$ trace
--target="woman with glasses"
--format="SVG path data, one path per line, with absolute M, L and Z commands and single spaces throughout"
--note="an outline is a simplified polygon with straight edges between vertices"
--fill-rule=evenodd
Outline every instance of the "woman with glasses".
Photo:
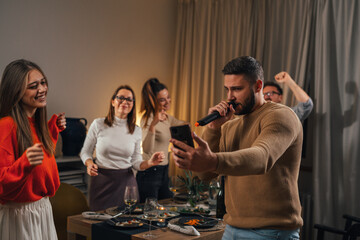
M 184 122 L 177 119 L 167 113 L 170 108 L 171 101 L 169 93 L 167 88 L 164 84 L 160 83 L 158 79 L 153 78 L 146 81 L 142 89 L 142 99 L 140 111 L 143 113 L 141 121 L 141 125 L 143 133 L 143 139 L 142 143 L 144 159 L 148 159 L 154 152 L 159 151 L 168 153 L 169 141 L 171 137 L 169 127 L 184 124 Z M 172 198 L 172 194 L 169 189 L 168 165 L 169 163 L 168 154 L 165 154 L 165 160 L 158 166 L 150 168 L 142 172 L 138 172 L 136 177 L 139 188 L 140 198 L 140 202 L 144 202 L 147 197 L 154 197 L 158 199 Z
M 124 194 L 126 186 L 137 186 L 136 180 L 133 173 L 132 169 L 139 170 L 144 170 L 150 167 L 157 165 L 163 161 L 165 155 L 161 152 L 155 152 L 147 161 L 143 161 L 140 148 L 142 135 L 141 130 L 136 124 L 136 117 L 135 96 L 133 91 L 128 85 L 117 87 L 110 100 L 109 112 L 105 118 L 99 118 L 94 120 L 90 127 L 80 154 L 82 160 L 87 168 L 87 172 L 91 177 L 89 202 L 91 211 L 101 210 L 115 206 L 124 206 Z M 96 150 L 96 161 L 93 157 L 94 150 Z
M 14 61 L 7 65 L 3 73 L 0 88 L 0 239 L 4 240 L 31 239 L 57 239 L 52 210 L 49 198 L 54 196 L 60 184 L 57 166 L 54 155 L 59 132 L 66 128 L 65 114 L 54 115 L 48 122 L 46 111 L 48 87 L 48 81 L 40 67 L 35 63 L 22 59 Z

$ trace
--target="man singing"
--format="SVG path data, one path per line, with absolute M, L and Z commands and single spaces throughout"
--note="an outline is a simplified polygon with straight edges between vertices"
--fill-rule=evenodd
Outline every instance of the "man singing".
M 175 164 L 180 168 L 200 172 L 201 178 L 208 178 L 220 175 L 225 175 L 225 203 L 227 211 L 224 217 L 226 224 L 223 240 L 234 239 L 299 239 L 299 229 L 303 223 L 297 185 L 301 157 L 302 139 L 302 126 L 296 114 L 288 107 L 277 103 L 265 101 L 263 93 L 263 69 L 257 60 L 248 56 L 234 59 L 225 65 L 223 70 L 224 76 L 224 86 L 227 93 L 227 100 L 236 102 L 235 107 L 231 106 L 225 101 L 209 109 L 209 113 L 216 111 L 220 113 L 221 117 L 208 124 L 203 135 L 203 139 L 193 133 L 193 137 L 199 146 L 194 148 L 174 139 L 169 140 L 174 144 L 172 148 Z M 234 119 L 234 114 L 239 116 Z

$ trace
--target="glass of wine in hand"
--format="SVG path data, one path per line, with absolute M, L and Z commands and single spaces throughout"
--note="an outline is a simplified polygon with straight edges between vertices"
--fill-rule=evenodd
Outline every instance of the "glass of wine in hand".
M 133 186 L 126 186 L 124 197 L 124 201 L 128 208 L 130 212 L 130 216 L 131 215 L 131 211 L 132 207 L 136 204 L 138 200 L 138 196 L 137 187 Z
M 146 198 L 145 204 L 144 207 L 144 218 L 148 220 L 149 222 L 149 230 L 146 234 L 142 235 L 147 239 L 152 239 L 157 237 L 158 236 L 152 233 L 151 232 L 151 222 L 158 217 L 158 203 L 156 198 Z

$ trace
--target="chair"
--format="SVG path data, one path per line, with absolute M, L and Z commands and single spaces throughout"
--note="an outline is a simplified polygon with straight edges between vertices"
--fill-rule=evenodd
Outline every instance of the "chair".
M 61 183 L 59 188 L 54 197 L 51 197 L 50 200 L 52 206 L 53 212 L 54 221 L 58 237 L 59 240 L 67 240 L 67 217 L 73 215 L 80 214 L 85 211 L 89 210 L 88 202 L 84 194 L 80 190 L 73 186 L 69 184 L 65 183 Z
M 347 214 L 344 214 L 343 216 L 346 220 L 345 226 L 345 230 L 349 228 L 352 224 L 353 221 L 359 223 L 360 223 L 360 218 L 358 217 Z
M 325 232 L 329 232 L 334 234 L 341 235 L 343 236 L 343 240 L 354 240 L 358 238 L 356 237 L 360 237 L 360 218 L 351 215 L 345 214 L 342 216 L 346 219 L 345 226 L 344 230 L 342 230 L 324 225 L 319 224 L 315 224 L 314 227 L 318 230 L 317 235 L 317 240 L 323 240 Z M 353 222 L 357 222 L 354 225 Z
M 343 236 L 343 240 L 355 240 L 359 238 L 360 240 L 360 224 L 358 223 L 351 225 L 348 230 L 341 230 L 323 225 L 317 224 L 314 225 L 314 227 L 318 229 L 317 238 L 317 240 L 324 240 L 324 233 L 327 232 L 333 233 L 338 235 L 342 235 Z

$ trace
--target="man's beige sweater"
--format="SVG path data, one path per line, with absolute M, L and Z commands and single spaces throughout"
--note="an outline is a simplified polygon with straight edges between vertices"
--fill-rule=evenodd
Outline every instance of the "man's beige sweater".
M 225 202 L 227 214 L 223 217 L 228 225 L 240 228 L 296 229 L 302 226 L 301 209 L 298 191 L 298 178 L 301 158 L 302 142 L 303 136 L 301 123 L 295 113 L 289 108 L 284 105 L 268 102 L 250 114 L 243 115 L 224 124 L 220 131 L 207 128 L 202 136 L 209 144 L 212 151 L 216 152 L 219 162 L 216 173 L 226 176 L 225 185 Z

